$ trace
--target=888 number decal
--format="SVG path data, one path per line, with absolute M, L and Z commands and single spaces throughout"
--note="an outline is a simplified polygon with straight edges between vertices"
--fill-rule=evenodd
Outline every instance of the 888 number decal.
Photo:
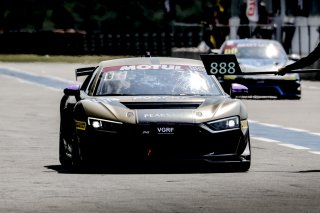
M 236 73 L 236 66 L 235 62 L 222 62 L 216 63 L 218 62 L 212 62 L 210 65 L 210 74 L 215 75 L 223 75 L 227 74 L 231 75 Z

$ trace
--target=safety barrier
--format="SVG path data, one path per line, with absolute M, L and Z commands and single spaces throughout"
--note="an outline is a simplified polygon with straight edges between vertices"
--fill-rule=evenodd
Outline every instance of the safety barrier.
M 105 34 L 97 33 L 69 32 L 42 31 L 40 32 L 5 32 L 0 34 L 0 54 L 35 54 L 70 55 L 77 55 L 92 54 L 99 55 L 103 54 L 122 55 L 139 55 L 143 54 L 147 51 L 154 55 L 165 56 L 171 55 L 171 47 L 192 47 L 196 46 L 201 42 L 202 38 L 201 32 L 196 32 L 188 31 L 172 33 L 120 33 Z

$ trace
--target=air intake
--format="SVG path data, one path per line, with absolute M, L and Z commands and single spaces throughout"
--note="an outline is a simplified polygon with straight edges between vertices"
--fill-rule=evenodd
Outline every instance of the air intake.
M 194 102 L 122 102 L 122 104 L 131 109 L 194 109 L 198 108 L 201 104 L 202 103 Z

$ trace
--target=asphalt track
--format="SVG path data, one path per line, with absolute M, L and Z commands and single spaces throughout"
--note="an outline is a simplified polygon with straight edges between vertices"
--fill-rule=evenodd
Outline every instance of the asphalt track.
M 253 162 L 251 170 L 245 173 L 211 172 L 195 169 L 173 170 L 149 168 L 137 169 L 128 168 L 121 170 L 86 171 L 78 172 L 64 170 L 59 164 L 58 157 L 59 100 L 62 94 L 62 88 L 74 81 L 74 68 L 84 66 L 79 64 L 11 63 L 0 63 L 1 98 L 0 107 L 0 212 L 169 212 L 320 212 L 320 128 L 319 124 L 320 82 L 303 81 L 303 94 L 301 100 L 244 100 L 249 112 L 251 137 L 253 152 Z

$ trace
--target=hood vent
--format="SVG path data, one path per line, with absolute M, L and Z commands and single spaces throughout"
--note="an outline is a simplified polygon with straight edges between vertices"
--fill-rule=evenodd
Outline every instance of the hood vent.
M 194 102 L 123 102 L 121 103 L 130 109 L 197 109 L 201 104 L 202 103 Z

